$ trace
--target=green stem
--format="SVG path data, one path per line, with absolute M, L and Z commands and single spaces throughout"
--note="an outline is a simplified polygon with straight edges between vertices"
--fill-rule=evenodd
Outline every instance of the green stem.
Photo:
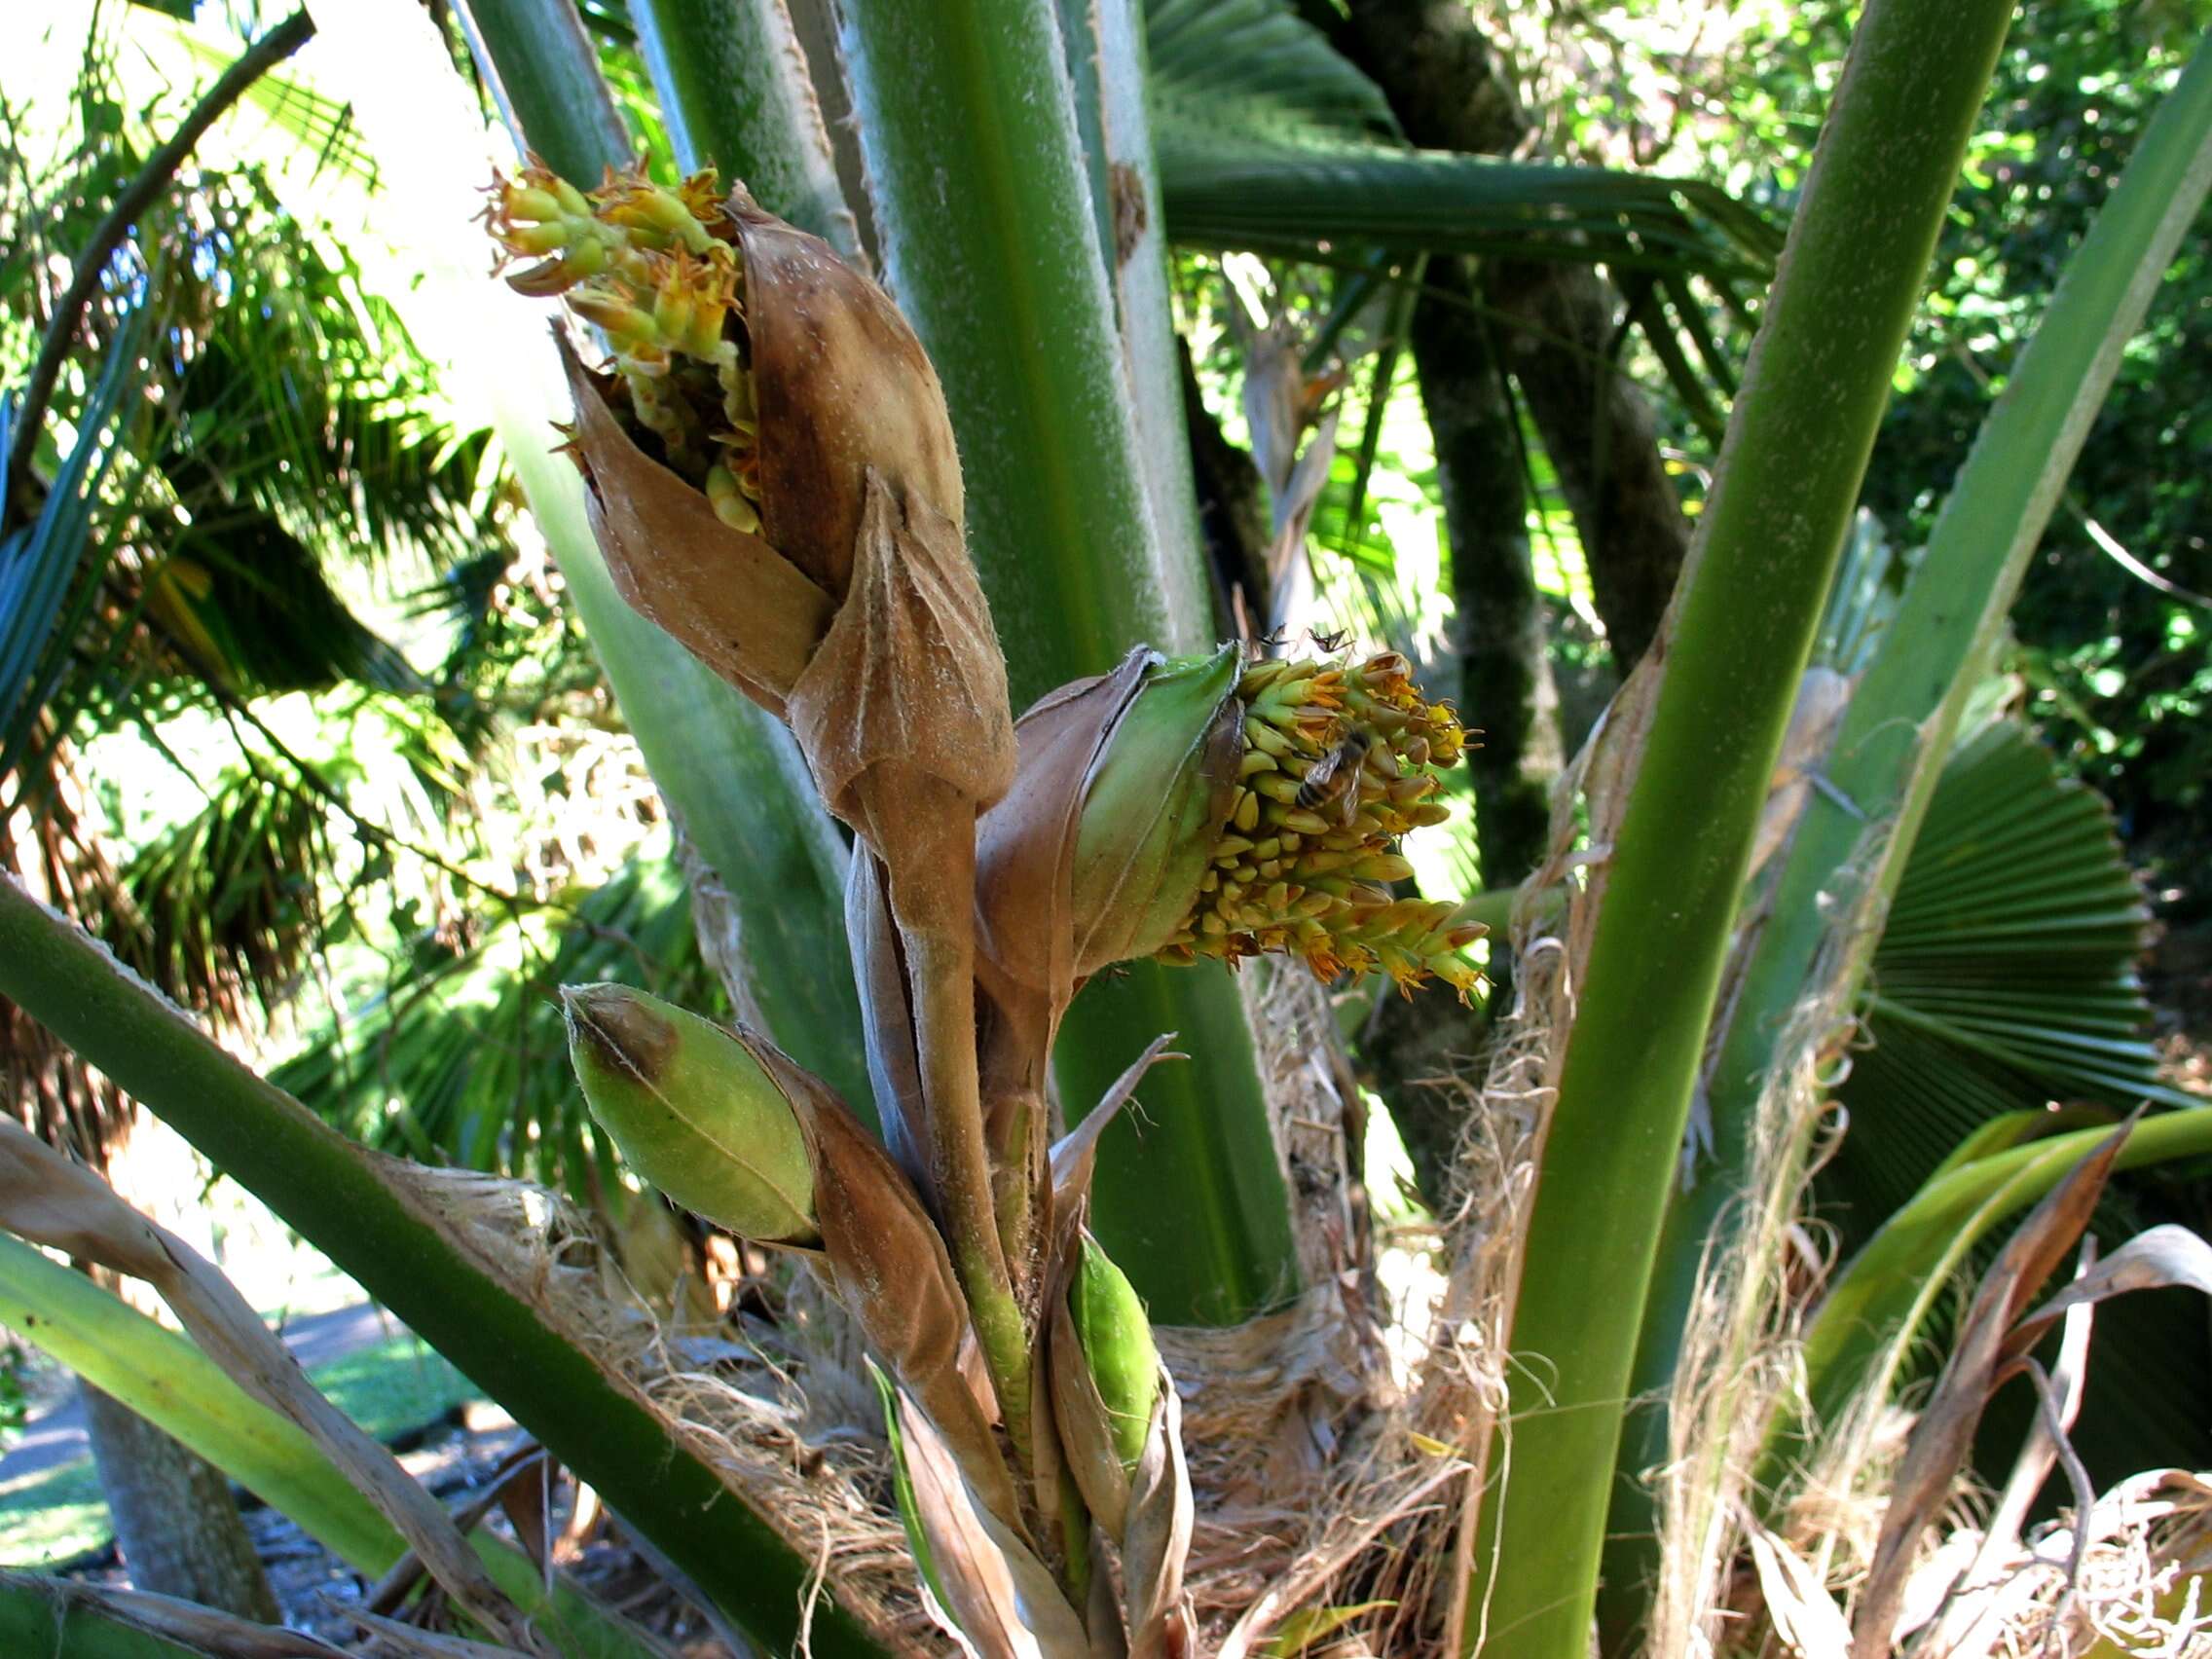
M 1776 1060 L 1775 1043 L 1830 937 L 1854 940 L 1841 987 L 1849 993 L 1881 933 L 1860 918 L 1878 915 L 1897 887 L 1954 740 L 1965 701 L 1985 670 L 2027 566 L 2120 361 L 2212 181 L 2212 48 L 2201 48 L 2145 129 L 2134 155 L 2065 271 L 2037 332 L 2022 351 L 1944 505 L 1926 554 L 1849 709 L 1825 770 L 1831 785 L 1872 821 L 1894 825 L 1877 869 L 1838 903 L 1840 873 L 1850 867 L 1866 827 L 1825 794 L 1814 794 L 1791 843 L 1710 1082 L 1714 1153 L 1670 1214 L 1631 1390 L 1640 1396 L 1662 1387 L 1674 1369 L 1706 1243 L 1747 1179 L 1758 1092 Z M 1653 1558 L 1651 1504 L 1640 1485 L 1617 1488 L 1607 1585 L 1633 1585 L 1648 1577 Z M 1668 1426 L 1661 1409 L 1640 1413 L 1623 1469 L 1652 1466 L 1665 1456 Z M 1784 1166 L 1801 1170 L 1808 1149 L 1798 1146 Z M 1632 1606 L 1610 1621 L 1627 1630 L 1637 1614 Z
M 532 148 L 557 173 L 583 188 L 596 187 L 606 166 L 623 167 L 631 159 L 631 137 L 606 88 L 594 49 L 572 0 L 461 0 L 476 59 L 509 127 L 527 134 Z
M 264 1201 L 496 1399 L 747 1629 L 779 1646 L 795 1641 L 813 1566 L 768 1521 L 734 1495 L 709 1465 L 670 1437 L 665 1423 L 565 1339 L 529 1301 L 487 1270 L 388 1182 L 378 1160 L 315 1119 L 288 1095 L 253 1074 L 72 924 L 28 896 L 13 879 L 0 879 L 0 995 L 14 1001 Z M 813 1608 L 815 1651 L 864 1655 L 881 1650 L 850 1614 L 829 1603 Z
M 847 58 L 890 286 L 941 373 L 968 485 L 969 543 L 995 616 L 1016 709 L 1068 679 L 1107 671 L 1139 641 L 1184 650 L 1203 643 L 1209 619 L 1178 597 L 1202 592 L 1192 536 L 1151 536 L 1141 451 L 1054 8 L 1045 0 L 858 1 L 846 8 Z M 1226 972 L 1136 966 L 1125 977 L 1087 988 L 1065 1017 L 1053 1063 L 1070 1115 L 1081 1115 L 1160 1032 L 1177 1030 L 1195 1059 L 1146 1082 L 1150 1125 L 1117 1122 L 1101 1144 L 1093 1209 L 1099 1234 L 1165 1322 L 1235 1321 L 1297 1284 L 1289 1212 L 1240 1004 Z M 1118 156 L 1133 151 L 1125 119 L 1108 134 Z
M 760 204 L 801 229 L 821 237 L 848 262 L 862 259 L 858 228 L 841 193 L 830 144 L 784 0 L 634 0 L 630 10 L 675 151 L 686 169 L 717 166 L 725 183 L 742 181 Z
M 973 915 L 975 850 L 972 807 L 954 796 L 945 814 L 916 813 L 906 822 L 896 864 L 887 863 L 888 896 L 906 962 L 926 1114 L 931 1169 L 949 1247 L 1021 1474 L 1032 1469 L 1030 1339 L 1014 1291 L 1002 1240 L 982 1111 L 977 1046 Z M 926 833 L 934 824 L 945 832 Z
M 1752 834 L 1929 259 L 2010 11 L 2009 0 L 1873 0 L 1862 17 L 1753 351 L 1677 609 L 1646 730 L 1601 888 L 1598 915 L 1543 1149 L 1512 1324 L 1511 1475 L 1482 1517 L 1468 1639 L 1501 1641 L 1516 1654 L 1580 1659 L 1587 1653 L 1606 1518 L 1638 1331 Z
M 1210 645 L 1211 599 L 1205 583 L 1205 559 L 1169 283 L 1170 259 L 1147 101 L 1149 85 L 1141 0 L 1089 0 L 1083 10 L 1095 37 L 1109 231 L 1101 245 L 1110 254 L 1120 338 L 1139 449 L 1139 467 L 1151 509 L 1150 531 L 1160 545 L 1170 632 L 1160 644 L 1177 650 L 1198 650 Z

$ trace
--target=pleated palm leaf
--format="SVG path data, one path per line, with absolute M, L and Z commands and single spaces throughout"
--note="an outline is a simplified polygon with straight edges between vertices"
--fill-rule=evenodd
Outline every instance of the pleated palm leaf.
M 1408 146 L 1381 92 L 1283 0 L 1150 0 L 1145 8 L 1150 105 L 1168 237 L 1183 245 L 1311 254 L 1325 246 L 1604 262 L 1610 266 L 1754 277 L 1771 264 L 1779 235 L 1759 215 L 1710 184 L 1599 168 L 1520 165 Z
M 2137 966 L 2150 941 L 2151 912 L 2122 854 L 2110 808 L 2095 792 L 2063 776 L 2050 753 L 2019 723 L 2000 719 L 1960 746 L 1938 784 L 1872 960 L 1862 1006 L 1863 1031 L 1838 1093 L 1852 1127 L 1815 1184 L 1818 1208 L 1848 1257 L 1971 1137 L 2009 1114 L 2049 1112 L 2053 1130 L 2082 1121 L 2050 1108 L 2098 1106 L 2115 1119 L 2147 1102 L 2156 1110 L 2202 1104 L 2166 1084 Z M 2212 1349 L 2202 1341 L 2174 1341 L 2192 1313 L 2169 1298 L 2123 1302 L 2101 1315 L 2088 1397 L 2075 1441 L 2101 1486 L 2139 1468 L 2201 1463 L 2212 1447 L 2197 1403 L 2212 1389 Z M 2108 1250 L 2156 1221 L 2178 1218 L 2149 1176 L 2123 1177 L 2100 1210 L 2096 1230 Z M 2007 1398 L 1984 1429 L 1993 1478 L 2003 1475 L 2033 1415 L 2029 1401 Z M 1951 1321 L 1934 1317 L 1921 1335 L 1922 1353 L 1940 1352 Z M 1992 1244 L 1974 1252 L 1971 1272 L 1986 1267 Z
M 1642 296 L 1628 313 L 1681 400 L 1717 443 L 1713 383 L 1732 390 L 1735 377 L 1714 338 L 1692 280 L 1741 316 L 1737 286 L 1764 281 L 1780 244 L 1780 229 L 1760 213 L 1707 182 L 1592 166 L 1538 166 L 1409 146 L 1379 88 L 1286 0 L 1146 0 L 1146 87 L 1167 238 L 1177 245 L 1205 250 L 1239 249 L 1337 266 L 1372 288 L 1387 264 L 1404 263 L 1398 278 L 1409 294 L 1420 284 L 1419 259 L 1433 254 L 1601 264 Z M 1649 296 L 1664 286 L 1674 314 Z
M 1944 770 L 1873 957 L 1864 1008 L 1866 1032 L 1839 1096 L 1855 1114 L 1875 1113 L 1882 1131 L 1848 1140 L 1833 1169 L 1868 1208 L 1884 1212 L 1906 1198 L 1936 1161 L 1992 1116 L 2057 1103 L 2098 1102 L 2123 1112 L 2144 1101 L 2190 1104 L 2164 1083 L 2137 964 L 2149 943 L 2151 912 L 2125 863 L 2109 806 L 2094 792 L 2062 776 L 2053 756 L 2023 726 L 2000 719 L 1963 745 Z

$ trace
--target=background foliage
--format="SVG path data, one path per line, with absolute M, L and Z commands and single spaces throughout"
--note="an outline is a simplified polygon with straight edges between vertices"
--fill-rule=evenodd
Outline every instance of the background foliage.
M 163 986 L 283 1062 L 276 1079 L 356 1138 L 418 1158 L 532 1174 L 594 1202 L 622 1181 L 560 1069 L 555 984 L 619 977 L 706 1010 L 717 1000 L 681 883 L 680 844 L 596 669 L 485 416 L 411 335 L 388 270 L 351 248 L 380 196 L 340 111 L 301 91 L 275 123 L 325 190 L 317 218 L 286 171 L 244 144 L 202 158 L 116 259 L 58 405 L 60 436 L 103 429 L 98 352 L 142 339 L 143 378 L 113 395 L 117 464 L 97 480 L 95 524 L 58 566 L 58 626 L 35 647 L 0 771 L 0 846 Z M 1297 488 L 1290 464 L 1325 409 L 1336 421 L 1311 501 L 1314 602 L 1298 623 L 1403 649 L 1434 691 L 1460 690 L 1479 599 L 1455 564 L 1446 478 L 1408 340 L 1415 300 L 1444 295 L 1488 329 L 1505 325 L 1482 290 L 1451 288 L 1447 256 L 1519 250 L 1529 206 L 1476 168 L 1412 154 L 1383 95 L 1339 52 L 1346 14 L 1332 4 L 1194 6 L 1153 5 L 1160 156 L 1207 519 L 1213 615 L 1176 619 L 1193 634 L 1227 631 L 1250 538 L 1274 533 Z M 1630 384 L 1656 409 L 1666 473 L 1686 514 L 1701 512 L 1770 236 L 1736 203 L 1789 214 L 1856 8 L 1630 0 L 1603 11 L 1478 7 L 1529 109 L 1528 147 L 1569 162 L 1684 174 L 1700 187 L 1670 194 L 1613 174 L 1578 228 L 1601 239 L 1608 337 L 1577 366 Z M 2063 768 L 2112 800 L 2121 842 L 2171 932 L 2160 989 L 2179 1024 L 2201 1012 L 2212 914 L 2204 699 L 2212 693 L 2212 511 L 2200 458 L 2211 450 L 2212 277 L 2201 234 L 2187 243 L 2099 421 L 2020 600 L 2003 687 Z M 1895 591 L 2067 257 L 2212 11 L 2200 0 L 2026 7 L 2006 51 L 1881 433 L 1862 504 L 1900 555 L 1874 582 Z M 120 46 L 129 13 L 104 9 L 66 108 L 8 104 L 0 238 L 0 380 L 20 381 L 69 256 L 192 88 L 150 84 Z M 1493 373 L 1541 628 L 1541 773 L 1574 751 L 1620 674 L 1571 482 L 1582 465 L 1536 418 L 1525 376 Z M 1823 1191 L 1856 1237 L 1914 1185 L 1964 1125 L 1931 1104 L 1872 1160 L 1841 1161 Z M 1463 1051 L 1480 1030 L 1457 1011 L 1346 998 L 1343 1014 L 1379 1103 L 1412 1116 L 1402 1026 Z M 676 161 L 624 7 L 583 8 L 625 122 L 664 177 Z M 1463 817 L 1408 848 L 1429 894 L 1509 885 L 1522 873 Z M 2148 1075 L 2129 909 L 2085 993 L 2131 1044 L 2125 1077 L 2088 1092 L 2119 1101 Z M 1278 77 L 1206 74 L 1213 28 L 1265 34 Z M 2138 1212 L 2203 1220 L 2188 1173 L 2127 1194 Z M 1246 145 L 1280 174 L 1276 198 L 1214 175 Z M 1348 176 L 1376 193 L 1373 212 L 1308 223 Z M 1431 251 L 1406 224 L 1444 202 L 1470 216 Z M 1267 397 L 1288 387 L 1299 409 L 1285 448 Z M 1915 1041 L 1896 1027 L 1862 1091 Z M 55 1062 L 17 1032 L 18 1078 Z M 2186 1452 L 2188 1418 L 2161 1412 L 2160 1434 Z M 2040 778 L 2032 741 L 2005 739 Z

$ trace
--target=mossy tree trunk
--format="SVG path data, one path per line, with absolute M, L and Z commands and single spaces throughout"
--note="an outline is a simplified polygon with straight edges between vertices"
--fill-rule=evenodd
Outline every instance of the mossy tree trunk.
M 1560 262 L 1494 264 L 1482 274 L 1482 299 L 1507 320 L 1497 350 L 1520 389 L 1575 519 L 1591 578 L 1594 604 L 1606 631 L 1616 668 L 1624 675 L 1648 646 L 1677 581 L 1688 544 L 1687 527 L 1657 449 L 1651 409 L 1635 385 L 1608 365 L 1623 313 L 1618 294 L 1588 265 Z M 1409 138 L 1423 146 L 1503 156 L 1521 149 L 1531 130 L 1489 43 L 1462 0 L 1351 0 L 1348 18 L 1333 32 L 1340 47 L 1380 86 Z
M 1649 646 L 1677 583 L 1688 546 L 1688 527 L 1659 452 L 1651 409 L 1634 382 L 1614 368 L 1620 299 L 1593 268 L 1561 262 L 1538 265 L 1506 264 L 1492 268 L 1486 285 L 1487 300 L 1514 324 L 1505 337 L 1504 357 L 1540 434 L 1580 534 L 1596 609 L 1605 629 L 1615 667 L 1624 677 Z
M 1437 455 L 1457 632 L 1461 705 L 1482 735 L 1465 756 L 1474 791 L 1481 886 L 1516 884 L 1537 864 L 1549 830 L 1549 786 L 1562 764 L 1555 691 L 1546 655 L 1546 626 L 1530 557 L 1524 468 L 1509 401 L 1486 318 L 1473 309 L 1476 286 L 1463 261 L 1436 260 L 1428 268 L 1430 288 L 1414 312 L 1410 342 Z

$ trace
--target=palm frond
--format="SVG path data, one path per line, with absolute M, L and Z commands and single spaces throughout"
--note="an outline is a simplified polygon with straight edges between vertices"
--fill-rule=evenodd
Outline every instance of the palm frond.
M 69 601 L 35 675 L 3 659 L 14 710 L 0 770 L 37 777 L 32 752 L 77 736 L 81 717 L 120 719 L 135 694 L 203 703 L 192 682 L 205 680 L 218 697 L 318 688 L 344 682 L 414 696 L 427 687 L 397 648 L 356 616 L 351 591 L 410 569 L 430 580 L 470 561 L 512 558 L 496 503 L 500 482 L 488 430 L 459 430 L 443 414 L 432 368 L 416 352 L 391 307 L 365 288 L 352 265 L 294 224 L 253 175 L 201 174 L 175 203 L 148 217 L 129 251 L 130 276 L 95 317 L 86 348 L 115 373 L 145 356 L 150 389 L 129 402 L 129 453 L 152 460 L 124 490 L 110 482 L 81 509 L 90 529 L 74 559 L 45 565 L 44 604 L 64 565 Z M 134 295 L 129 313 L 154 316 L 150 354 L 119 349 L 117 313 Z M 24 627 L 14 590 L 0 591 L 0 614 Z M 456 701 L 455 713 L 480 741 L 491 727 Z M 20 716 L 41 709 L 45 722 L 35 747 Z M 19 557 L 9 556 L 7 581 L 28 580 Z
M 2117 1116 L 2146 1101 L 2161 1107 L 2203 1104 L 2164 1084 L 2136 961 L 2149 942 L 2151 912 L 2123 858 L 2109 805 L 2089 788 L 2062 776 L 2054 758 L 2023 725 L 1999 719 L 1958 749 L 1937 787 L 1874 957 L 1863 1006 L 1864 1039 L 1838 1092 L 1852 1129 L 1815 1185 L 1821 1212 L 1850 1250 L 1898 1210 L 1983 1125 L 2059 1104 L 2100 1106 Z M 2203 1456 L 2201 1417 L 2187 1406 L 2212 1384 L 2212 1360 L 2200 1344 L 2175 1344 L 2152 1304 L 2100 1311 L 2090 1398 L 2075 1441 L 2101 1475 Z M 2157 1217 L 2156 1190 L 2140 1175 L 2118 1182 L 2098 1211 L 2095 1230 L 2109 1244 L 2132 1235 Z M 2002 1401 L 1985 1428 L 1989 1463 L 2002 1469 L 2027 1427 L 2024 1403 Z M 1922 1346 L 1940 1351 L 1940 1316 Z M 1972 1272 L 1978 1272 L 1995 1246 L 1982 1246 Z
M 1515 258 L 1591 261 L 1666 275 L 1760 276 L 1770 270 L 1780 236 L 1759 214 L 1710 184 L 1580 166 L 1525 164 L 1406 147 L 1380 91 L 1312 28 L 1275 0 L 1151 0 L 1146 9 L 1150 73 L 1148 88 L 1168 235 L 1183 245 L 1302 255 L 1349 241 L 1403 251 L 1456 251 Z
M 171 476 L 189 477 L 183 503 L 192 511 L 247 500 L 285 524 L 327 563 L 414 559 L 434 569 L 472 557 L 498 538 L 486 522 L 492 484 L 489 431 L 457 429 L 440 412 L 433 370 L 417 352 L 396 312 L 366 286 L 347 256 L 307 236 L 250 174 L 210 179 L 178 216 L 174 304 L 180 316 L 166 369 L 173 382 L 167 427 Z
M 0 540 L 0 777 L 10 774 L 29 738 L 31 722 L 44 705 L 68 643 L 61 625 L 75 588 L 81 600 L 87 585 L 86 553 L 92 546 L 100 494 L 125 448 L 121 437 L 136 378 L 135 328 L 127 325 L 80 412 L 78 436 L 61 463 L 35 519 Z M 0 403 L 0 453 L 12 453 L 15 408 L 13 396 Z
M 1272 135 L 1303 144 L 1322 135 L 1351 140 L 1402 136 L 1381 89 L 1334 49 L 1322 33 L 1276 0 L 1148 0 L 1144 10 L 1150 83 L 1147 93 L 1157 124 L 1180 136 L 1211 129 L 1223 136 Z
M 258 772 L 231 771 L 212 781 L 201 811 L 154 835 L 131 855 L 104 899 L 105 913 L 81 918 L 127 963 L 172 999 L 236 1029 L 272 1013 L 290 989 L 323 924 L 318 894 L 327 877 L 326 809 L 311 796 Z
M 1157 128 L 1164 207 L 1170 238 L 1182 245 L 1301 255 L 1332 244 L 1366 243 L 1401 251 L 1458 252 L 1526 260 L 1602 261 L 1618 269 L 1757 276 L 1776 240 L 1749 224 L 1724 193 L 1704 183 L 1570 166 L 1512 163 L 1478 157 L 1335 141 L 1222 140 L 1201 131 L 1176 131 L 1170 115 Z
M 1654 358 L 1691 417 L 1716 446 L 1724 414 L 1713 396 L 1733 397 L 1736 376 L 1691 278 L 1698 276 L 1723 308 L 1735 305 L 1735 283 L 1767 279 L 1780 246 L 1780 231 L 1759 213 L 1710 183 L 1585 166 L 1524 163 L 1408 147 L 1379 88 L 1282 0 L 1151 0 L 1145 9 L 1151 55 L 1148 88 L 1167 234 L 1194 249 L 1239 249 L 1324 263 L 1382 254 L 1465 253 L 1500 260 L 1603 264 L 1621 281 Z
M 394 692 L 420 692 L 424 684 L 397 650 L 355 616 L 311 553 L 276 518 L 250 506 L 229 516 L 196 521 L 145 575 L 145 612 L 156 622 L 176 665 L 223 689 L 250 694 L 324 688 L 345 680 Z
M 316 92 L 297 77 L 280 69 L 262 75 L 247 92 L 243 100 L 323 167 L 332 168 L 369 187 L 377 178 L 374 157 L 360 133 L 350 106 Z M 166 33 L 173 62 L 194 72 L 181 77 L 189 84 L 199 76 L 217 74 L 237 56 L 235 45 L 198 29 L 186 18 L 177 18 Z M 159 23 L 148 18 L 133 29 L 133 40 L 143 48 L 160 40 L 164 31 Z
M 2151 1012 L 2133 964 L 2147 943 L 2151 913 L 2124 862 L 2109 807 L 2092 790 L 2061 777 L 2055 761 L 2025 727 L 2000 720 L 1962 748 L 1945 770 L 1897 896 L 1869 975 L 1865 1047 L 1840 1095 L 1857 1120 L 1873 1113 L 1876 1131 L 1850 1137 L 1833 1172 L 1883 1214 L 1902 1202 L 1933 1164 L 1903 1165 L 1893 1156 L 1910 1134 L 1948 1150 L 1998 1109 L 2037 1108 L 2051 1100 L 2102 1102 L 2125 1111 L 2144 1099 L 2187 1103 L 2159 1081 L 2159 1057 L 2148 1038 Z M 1885 1088 L 1910 1089 L 1922 1102 L 1909 1130 L 1880 1100 Z

